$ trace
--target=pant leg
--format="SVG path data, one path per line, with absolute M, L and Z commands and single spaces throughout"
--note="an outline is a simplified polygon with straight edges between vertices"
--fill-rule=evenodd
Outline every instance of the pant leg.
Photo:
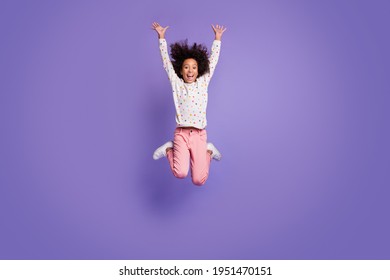
M 167 153 L 167 158 L 169 162 L 171 170 L 174 176 L 178 178 L 184 178 L 188 175 L 189 167 L 190 154 L 188 146 L 188 138 L 185 134 L 181 128 L 176 128 L 174 134 L 173 149 L 170 149 Z
M 190 138 L 190 148 L 191 168 L 192 182 L 196 185 L 200 186 L 204 184 L 208 178 L 211 159 L 210 155 L 207 151 L 207 133 L 205 129 L 201 130 L 194 130 Z

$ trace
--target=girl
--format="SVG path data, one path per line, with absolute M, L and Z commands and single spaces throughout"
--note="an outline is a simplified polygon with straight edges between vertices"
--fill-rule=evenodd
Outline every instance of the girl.
M 221 160 L 221 155 L 212 143 L 207 143 L 207 134 L 205 128 L 207 124 L 206 113 L 208 94 L 208 85 L 213 74 L 219 57 L 221 42 L 221 38 L 226 28 L 218 25 L 212 27 L 215 34 L 215 40 L 213 41 L 210 58 L 207 54 L 207 48 L 200 44 L 195 43 L 191 46 L 188 45 L 187 40 L 183 42 L 178 42 L 171 45 L 171 55 L 174 60 L 170 60 L 167 49 L 167 43 L 165 39 L 165 33 L 169 26 L 163 27 L 154 21 L 152 28 L 158 33 L 160 50 L 163 62 L 163 66 L 167 73 L 173 90 L 173 97 L 176 110 L 176 119 L 177 127 L 174 133 L 174 140 L 166 143 L 157 149 L 152 157 L 156 160 L 165 156 L 167 157 L 172 171 L 175 177 L 180 178 L 186 178 L 189 168 L 189 161 L 191 165 L 192 182 L 196 185 L 202 185 L 207 181 L 211 159 Z

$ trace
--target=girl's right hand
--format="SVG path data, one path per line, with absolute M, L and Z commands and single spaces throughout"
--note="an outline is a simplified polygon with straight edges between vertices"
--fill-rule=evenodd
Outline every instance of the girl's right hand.
M 152 30 L 153 29 L 158 33 L 159 37 L 159 39 L 163 39 L 165 38 L 165 34 L 166 30 L 170 27 L 168 26 L 164 27 L 160 26 L 160 24 L 156 22 L 153 22 L 152 26 Z

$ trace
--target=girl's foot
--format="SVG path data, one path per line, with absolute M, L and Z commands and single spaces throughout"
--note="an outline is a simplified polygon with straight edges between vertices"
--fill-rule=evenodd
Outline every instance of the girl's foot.
M 169 141 L 167 142 L 155 150 L 153 155 L 153 159 L 156 160 L 157 160 L 163 157 L 166 157 L 166 153 L 167 149 L 173 148 L 173 142 L 171 141 Z
M 219 161 L 220 159 L 221 161 L 222 156 L 220 152 L 217 149 L 212 143 L 207 143 L 207 150 L 210 151 L 211 151 L 211 158 L 212 158 Z

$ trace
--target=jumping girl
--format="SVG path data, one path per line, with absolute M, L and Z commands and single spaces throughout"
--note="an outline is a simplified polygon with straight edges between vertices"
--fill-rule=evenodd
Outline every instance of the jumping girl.
M 176 178 L 185 178 L 189 170 L 189 161 L 191 164 L 191 170 L 192 182 L 196 185 L 200 186 L 204 184 L 208 177 L 211 159 L 221 160 L 221 154 L 212 143 L 207 143 L 207 134 L 205 128 L 207 124 L 206 116 L 206 112 L 208 97 L 208 86 L 214 72 L 219 57 L 221 44 L 221 38 L 226 28 L 218 25 L 212 27 L 215 34 L 215 39 L 212 45 L 210 57 L 208 57 L 207 49 L 204 45 L 195 43 L 189 47 L 187 40 L 183 42 L 177 42 L 171 45 L 171 52 L 172 62 L 170 59 L 168 53 L 167 43 L 165 39 L 165 33 L 169 26 L 163 27 L 154 21 L 152 28 L 158 33 L 159 41 L 159 45 L 164 67 L 168 75 L 172 87 L 174 103 L 176 110 L 176 120 L 177 126 L 174 133 L 174 140 L 168 142 L 156 149 L 153 155 L 154 160 L 167 156 L 172 172 Z

